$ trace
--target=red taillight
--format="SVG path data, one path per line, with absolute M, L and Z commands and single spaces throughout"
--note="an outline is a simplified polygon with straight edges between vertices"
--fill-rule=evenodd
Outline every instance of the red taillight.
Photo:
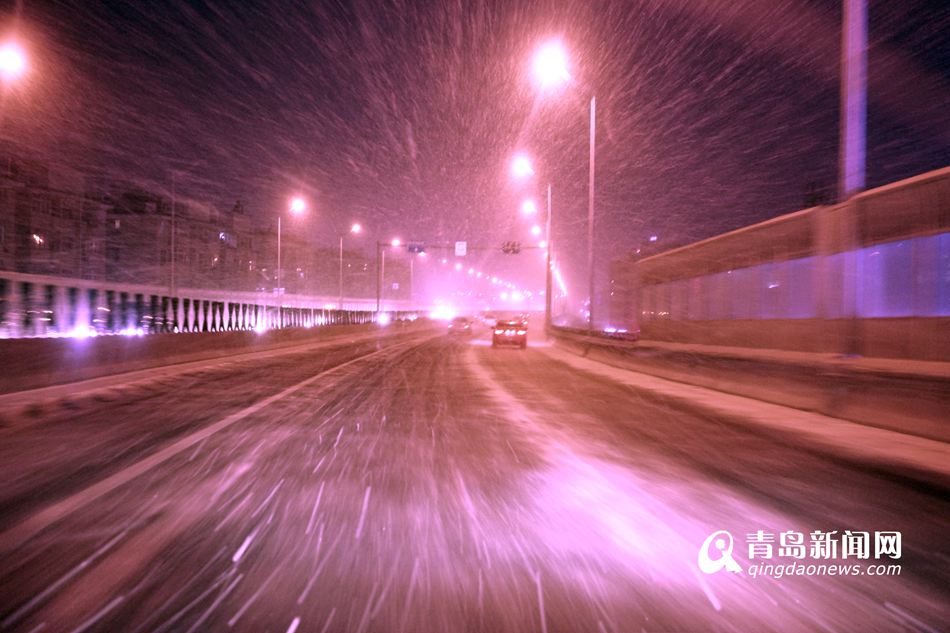
M 519 335 L 524 335 L 526 334 L 526 330 L 518 330 L 517 333 Z
M 497 329 L 493 331 L 495 332 L 493 333 L 498 334 L 503 334 L 504 332 L 503 330 Z

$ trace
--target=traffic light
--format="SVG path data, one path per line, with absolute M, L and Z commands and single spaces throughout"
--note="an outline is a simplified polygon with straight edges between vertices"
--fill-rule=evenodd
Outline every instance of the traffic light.
M 521 247 L 520 242 L 514 241 L 505 241 L 502 245 L 502 252 L 506 254 L 516 254 L 520 253 Z
M 425 245 L 422 243 L 407 243 L 407 251 L 410 253 L 415 253 L 417 254 L 425 252 Z

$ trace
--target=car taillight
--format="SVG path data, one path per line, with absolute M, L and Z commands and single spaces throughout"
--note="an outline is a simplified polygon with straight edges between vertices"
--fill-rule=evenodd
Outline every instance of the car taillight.
M 526 334 L 526 330 L 518 330 L 517 333 L 519 335 L 524 335 Z
M 493 333 L 498 334 L 503 334 L 504 331 L 499 329 L 497 329 L 493 331 L 495 332 Z

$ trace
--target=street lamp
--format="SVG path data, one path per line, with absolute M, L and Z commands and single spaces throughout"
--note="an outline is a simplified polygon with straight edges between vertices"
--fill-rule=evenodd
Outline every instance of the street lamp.
M 528 177 L 534 174 L 534 171 L 528 158 L 523 155 L 519 155 L 514 158 L 512 165 L 512 173 L 516 178 L 520 179 Z
M 278 327 L 283 327 L 282 310 L 282 302 L 280 298 L 283 293 L 283 289 L 281 283 L 282 279 L 281 262 L 281 235 L 282 229 L 281 224 L 282 218 L 282 214 L 278 214 L 277 239 L 277 270 L 276 275 L 278 303 Z M 297 196 L 292 198 L 289 204 L 289 210 L 292 216 L 299 216 L 306 210 L 306 203 L 302 197 Z
M 12 81 L 16 79 L 24 73 L 26 69 L 26 57 L 22 48 L 18 45 L 12 42 L 8 42 L 0 47 L 0 75 L 6 81 Z
M 553 267 L 552 262 L 552 187 L 550 181 L 547 186 L 547 207 L 545 237 L 543 242 L 546 256 L 545 287 L 545 319 L 546 327 L 550 327 L 552 322 L 552 304 L 551 291 L 553 283 L 552 276 Z M 523 155 L 519 155 L 513 160 L 512 171 L 517 177 L 523 178 L 533 175 L 534 171 L 529 160 Z M 532 201 L 526 201 L 522 206 L 522 210 L 526 212 L 526 206 L 530 203 L 529 209 L 534 209 L 530 214 L 536 213 L 537 209 Z
M 533 65 L 534 75 L 543 88 L 555 88 L 568 82 L 572 78 L 567 68 L 567 57 L 563 47 L 560 42 L 552 41 L 541 46 L 536 52 Z
M 341 235 L 339 239 L 339 300 L 338 309 L 343 310 L 344 289 L 343 288 L 343 266 L 344 252 L 343 248 L 344 244 L 344 235 Z M 353 223 L 350 229 L 350 234 L 357 235 L 363 230 L 359 223 Z
M 527 200 L 522 203 L 521 208 L 522 212 L 526 215 L 535 215 L 538 210 L 536 205 L 533 200 Z
M 376 312 L 380 312 L 382 301 L 382 290 L 384 279 L 385 257 L 385 247 L 399 248 L 403 242 L 397 237 L 391 240 L 388 244 L 384 242 L 377 241 L 377 285 Z
M 590 102 L 589 153 L 588 229 L 588 254 L 587 259 L 589 274 L 589 295 L 588 330 L 593 331 L 594 315 L 594 299 L 595 283 L 593 243 L 594 239 L 594 217 L 595 167 L 596 96 L 592 96 Z M 567 68 L 567 56 L 562 45 L 558 42 L 550 42 L 541 46 L 535 55 L 533 67 L 536 80 L 543 89 L 553 89 L 569 82 L 572 78 Z

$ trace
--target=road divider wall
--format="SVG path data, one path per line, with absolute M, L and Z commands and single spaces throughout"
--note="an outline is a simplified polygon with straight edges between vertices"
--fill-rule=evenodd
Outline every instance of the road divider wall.
M 950 363 L 845 357 L 778 350 L 733 348 L 644 341 L 622 341 L 553 328 L 549 333 L 559 347 L 590 359 L 614 366 L 688 384 L 695 385 L 869 425 L 947 442 L 950 438 Z
M 374 324 L 324 326 L 312 328 L 291 328 L 261 332 L 249 331 L 234 331 L 207 333 L 156 334 L 147 336 L 103 336 L 91 338 L 40 338 L 0 340 L 0 394 L 51 386 L 121 373 L 181 363 L 223 358 L 237 354 L 289 347 L 336 339 L 345 344 L 347 339 L 376 331 L 386 336 L 424 329 L 430 326 L 426 320 L 412 321 L 395 321 L 385 326 Z

